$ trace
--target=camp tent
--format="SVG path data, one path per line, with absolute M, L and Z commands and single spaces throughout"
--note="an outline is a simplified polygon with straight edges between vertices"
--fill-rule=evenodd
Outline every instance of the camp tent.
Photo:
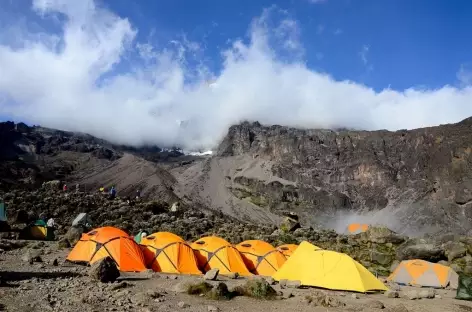
M 195 274 L 201 274 L 198 268 L 197 260 L 191 247 L 180 237 L 174 234 L 167 232 L 158 232 L 144 237 L 141 240 L 141 245 L 147 267 L 152 269 L 157 272 L 172 273 Z
M 461 274 L 459 277 L 458 281 L 458 285 L 455 299 L 463 300 L 472 301 L 472 277 Z
M 289 258 L 298 247 L 298 245 L 294 244 L 285 244 L 277 247 L 278 250 L 287 258 Z
M 237 273 L 243 276 L 249 276 L 251 274 L 247 268 L 241 255 L 237 249 L 224 239 L 214 236 L 207 236 L 209 237 L 204 237 L 198 240 L 191 245 L 194 251 L 200 269 L 204 272 L 208 271 L 214 268 L 218 268 L 220 270 L 220 274 Z
M 6 222 L 7 220 L 5 205 L 3 202 L 0 202 L 0 222 Z
M 140 230 L 142 231 L 139 231 L 137 235 L 134 236 L 134 239 L 136 243 L 140 244 L 143 237 L 144 237 L 148 234 L 146 233 L 148 232 Z
M 46 221 L 45 223 L 44 220 L 38 220 L 34 222 L 34 223 L 27 226 L 20 232 L 20 237 L 21 239 L 44 240 L 54 240 L 55 237 L 53 228 L 47 227 Z
M 358 234 L 364 232 L 365 232 L 368 230 L 369 226 L 368 224 L 352 223 L 353 224 L 349 224 L 347 228 L 347 234 Z
M 105 257 L 110 256 L 116 263 L 120 271 L 126 271 L 130 272 L 143 271 L 146 269 L 144 262 L 144 256 L 138 244 L 125 232 L 117 228 L 111 227 L 101 227 L 93 230 L 82 235 L 81 239 L 77 243 L 69 254 L 67 260 L 72 262 L 92 264 L 97 261 Z
M 440 264 L 428 262 L 423 260 L 407 260 L 401 262 L 388 278 L 388 280 L 400 284 L 424 287 L 444 288 L 448 286 L 454 289 L 457 289 L 459 277 L 457 273 L 449 267 Z
M 273 276 L 275 280 L 279 281 L 283 279 L 292 280 L 299 280 L 303 286 L 311 286 L 335 290 L 339 290 L 363 292 L 378 290 L 387 290 L 384 284 L 380 281 L 370 272 L 364 267 L 346 254 L 315 248 L 317 247 L 305 241 L 303 241 L 296 250 L 285 263 Z
M 286 257 L 278 250 L 268 243 L 260 240 L 248 240 L 236 245 L 236 248 L 241 254 L 246 266 L 251 273 L 259 275 L 270 276 L 276 272 L 286 261 Z

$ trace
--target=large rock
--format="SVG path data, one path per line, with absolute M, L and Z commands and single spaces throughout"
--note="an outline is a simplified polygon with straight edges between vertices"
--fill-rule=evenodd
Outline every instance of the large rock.
M 31 263 L 36 262 L 42 262 L 41 256 L 42 254 L 42 249 L 28 249 L 22 257 L 23 258 L 21 258 L 23 262 Z
M 447 257 L 449 262 L 450 262 L 458 258 L 462 258 L 462 257 L 466 256 L 467 251 L 466 247 L 463 243 L 459 242 L 452 241 L 445 243 L 443 246 L 445 252 L 445 256 Z
M 393 260 L 394 260 L 394 255 L 388 253 L 384 253 L 376 251 L 372 251 L 371 254 L 371 259 L 374 263 L 382 265 L 391 265 Z
M 71 226 L 67 232 L 64 237 L 68 241 L 71 246 L 73 246 L 80 240 L 83 233 L 83 227 L 79 226 Z
M 397 259 L 401 260 L 420 259 L 433 262 L 437 262 L 441 260 L 445 257 L 444 251 L 441 246 L 431 240 L 421 239 L 411 239 L 407 241 L 398 247 L 397 252 Z
M 94 263 L 89 270 L 89 276 L 93 279 L 105 283 L 114 282 L 121 275 L 114 260 L 109 257 L 106 257 Z
M 405 241 L 405 237 L 404 237 L 385 227 L 377 227 L 373 226 L 368 228 L 366 232 L 361 233 L 361 237 L 365 240 L 375 243 L 382 244 L 390 243 L 391 244 L 400 244 Z
M 216 269 L 212 269 L 205 273 L 204 278 L 204 280 L 216 280 L 218 276 L 219 272 L 219 269 L 215 268 Z
M 293 232 L 301 227 L 300 223 L 295 219 L 292 217 L 286 216 L 288 217 L 285 217 L 280 226 L 280 229 L 284 232 Z

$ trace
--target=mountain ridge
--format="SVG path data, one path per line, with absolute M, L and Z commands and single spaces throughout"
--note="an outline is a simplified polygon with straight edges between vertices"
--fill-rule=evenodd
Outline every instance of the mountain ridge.
M 472 117 L 458 123 L 411 130 L 400 130 L 393 132 L 385 130 L 372 131 L 301 129 L 277 125 L 265 126 L 257 122 L 246 122 L 230 127 L 227 134 L 211 157 L 188 156 L 175 149 L 167 150 L 156 147 L 133 147 L 118 145 L 87 135 L 39 127 L 29 127 L 24 124 L 0 123 L 0 187 L 36 186 L 47 180 L 58 179 L 95 189 L 104 184 L 116 184 L 121 196 L 133 195 L 137 189 L 143 190 L 143 196 L 170 201 L 183 201 L 196 203 L 246 221 L 273 224 L 279 224 L 288 211 L 300 214 L 302 225 L 336 228 L 340 232 L 350 222 L 360 222 L 384 224 L 395 230 L 412 235 L 443 232 L 449 228 L 458 233 L 467 233 L 472 227 L 472 170 Z

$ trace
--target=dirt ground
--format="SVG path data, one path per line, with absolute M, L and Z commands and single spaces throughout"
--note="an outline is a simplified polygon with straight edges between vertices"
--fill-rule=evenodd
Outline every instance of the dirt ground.
M 280 311 L 369 311 L 412 312 L 463 312 L 472 311 L 472 302 L 455 300 L 455 290 L 436 290 L 437 298 L 410 300 L 405 297 L 405 293 L 415 288 L 409 287 L 400 287 L 400 298 L 388 298 L 383 294 L 354 294 L 347 292 L 336 292 L 310 288 L 302 289 L 281 289 L 279 285 L 272 286 L 278 291 L 291 298 L 274 300 L 260 300 L 244 297 L 237 297 L 229 301 L 210 300 L 197 296 L 191 296 L 181 292 L 185 283 L 202 281 L 202 277 L 169 275 L 147 272 L 136 274 L 123 274 L 119 281 L 109 284 L 98 283 L 89 279 L 87 267 L 70 264 L 64 261 L 69 250 L 58 250 L 56 242 L 30 242 L 28 247 L 0 252 L 0 311 L 139 311 L 143 312 L 164 311 L 246 311 L 257 312 Z M 342 307 L 328 307 L 316 306 L 307 302 L 306 297 L 321 292 L 343 303 Z M 24 259 L 26 254 L 39 252 L 42 261 L 31 264 Z M 231 280 L 224 277 L 218 277 L 231 288 L 244 283 L 244 279 Z M 209 282 L 217 285 L 218 280 Z

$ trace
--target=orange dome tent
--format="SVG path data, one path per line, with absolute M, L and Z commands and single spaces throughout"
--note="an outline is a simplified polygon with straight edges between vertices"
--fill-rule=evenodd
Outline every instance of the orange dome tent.
M 197 261 L 200 269 L 205 272 L 217 267 L 220 271 L 220 274 L 237 273 L 243 276 L 247 276 L 251 275 L 247 268 L 241 255 L 237 249 L 224 239 L 214 236 L 208 236 L 200 239 L 193 243 L 191 246 L 194 250 Z
M 298 245 L 294 244 L 285 244 L 278 247 L 276 248 L 287 258 L 289 258 L 294 251 L 298 248 Z
M 236 245 L 236 249 L 240 252 L 247 267 L 251 273 L 260 275 L 269 276 L 273 274 L 285 263 L 286 259 L 284 255 L 278 250 L 268 243 L 260 240 L 248 240 Z
M 180 237 L 172 233 L 166 232 L 157 232 L 142 238 L 141 243 L 146 265 L 150 268 L 157 272 L 172 273 L 195 274 L 201 274 L 198 268 L 197 260 L 191 247 Z
M 458 274 L 453 270 L 450 267 L 435 263 L 428 262 L 423 260 L 408 260 L 406 261 L 402 261 L 394 271 L 388 278 L 388 280 L 400 284 L 425 287 L 444 288 L 448 286 L 456 290 L 458 286 Z
M 144 257 L 140 248 L 130 236 L 125 232 L 117 228 L 111 227 L 101 227 L 84 234 L 69 254 L 66 260 L 71 262 L 92 264 L 101 259 L 110 256 L 116 263 L 120 271 L 134 272 L 139 271 L 144 271 L 146 268 L 144 264 Z
M 347 234 L 358 234 L 362 232 L 366 232 L 367 231 L 369 227 L 368 224 L 351 223 L 353 224 L 349 224 L 347 228 Z

